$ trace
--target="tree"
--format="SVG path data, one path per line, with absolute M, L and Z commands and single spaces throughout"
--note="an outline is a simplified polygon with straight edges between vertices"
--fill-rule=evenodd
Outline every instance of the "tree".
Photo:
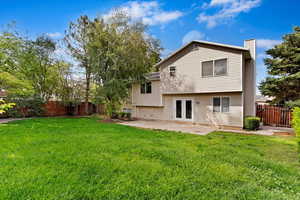
M 88 114 L 88 106 L 90 95 L 90 85 L 92 77 L 92 65 L 90 60 L 89 43 L 89 34 L 91 33 L 90 26 L 91 22 L 89 18 L 86 16 L 81 16 L 77 21 L 77 23 L 70 23 L 68 30 L 66 31 L 66 35 L 64 39 L 65 43 L 66 43 L 67 47 L 74 58 L 79 62 L 79 66 L 83 68 L 84 69 L 85 77 L 85 113 Z
M 5 103 L 5 101 L 1 99 L 0 100 L 0 115 L 3 114 L 8 110 L 14 107 L 15 105 L 15 103 Z
M 286 102 L 300 100 L 300 27 L 295 27 L 293 33 L 285 35 L 281 44 L 277 45 L 273 48 L 266 51 L 266 53 L 272 58 L 266 58 L 264 61 L 268 71 L 269 76 L 265 80 L 261 82 L 259 88 L 262 94 L 266 96 L 270 96 L 275 97 L 272 103 L 279 104 L 285 104 Z
M 31 108 L 33 115 L 40 114 L 42 113 L 42 105 L 52 97 L 59 97 L 63 86 L 62 81 L 65 77 L 65 73 L 70 68 L 70 64 L 57 59 L 54 55 L 56 48 L 56 42 L 45 36 L 38 37 L 34 40 L 30 40 L 15 32 L 2 32 L 0 35 L 0 89 L 5 90 L 9 102 L 17 103 L 16 107 L 8 112 L 13 113 L 20 116 L 20 112 L 24 107 Z
M 90 53 L 90 58 L 95 76 L 95 80 L 97 84 L 97 97 L 105 103 L 110 115 L 119 108 L 120 104 L 128 97 L 128 90 L 133 82 L 142 81 L 146 73 L 154 70 L 154 64 L 158 62 L 161 48 L 160 47 L 159 41 L 146 34 L 147 27 L 140 22 L 134 22 L 125 14 L 117 11 L 113 16 L 106 21 L 100 17 L 93 20 L 90 24 L 89 44 L 88 48 Z
M 20 56 L 20 61 L 19 72 L 24 75 L 29 79 L 34 90 L 34 95 L 40 98 L 46 103 L 55 93 L 55 91 L 59 85 L 58 81 L 61 75 L 60 71 L 60 67 L 65 67 L 61 63 L 61 61 L 56 60 L 53 56 L 56 49 L 56 43 L 48 37 L 44 36 L 39 36 L 36 40 L 32 41 L 25 41 L 25 45 L 24 45 L 22 54 Z

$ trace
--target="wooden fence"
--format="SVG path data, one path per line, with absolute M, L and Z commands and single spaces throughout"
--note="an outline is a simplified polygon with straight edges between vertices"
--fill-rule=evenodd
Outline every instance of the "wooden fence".
M 261 120 L 265 126 L 266 125 L 280 127 L 291 127 L 292 114 L 291 109 L 290 109 L 286 107 L 275 106 L 265 105 L 256 105 L 256 116 L 261 118 Z

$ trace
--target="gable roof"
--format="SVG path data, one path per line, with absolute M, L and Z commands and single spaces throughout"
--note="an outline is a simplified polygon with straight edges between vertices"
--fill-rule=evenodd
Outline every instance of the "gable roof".
M 224 44 L 212 42 L 205 41 L 199 40 L 193 40 L 182 47 L 175 51 L 164 59 L 157 63 L 155 66 L 156 67 L 168 60 L 184 49 L 189 46 L 193 43 L 203 44 L 208 45 L 221 47 L 233 49 L 243 51 L 249 52 L 249 49 L 244 47 L 237 46 Z

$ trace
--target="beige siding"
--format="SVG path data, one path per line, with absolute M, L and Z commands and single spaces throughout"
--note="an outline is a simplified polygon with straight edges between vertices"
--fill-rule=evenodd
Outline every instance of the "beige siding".
M 140 89 L 140 84 L 133 84 L 132 91 L 132 103 L 133 105 L 142 106 L 162 106 L 162 99 L 161 92 L 160 81 L 151 81 L 152 85 L 152 90 L 151 94 L 141 94 Z
M 164 107 L 160 108 L 150 107 L 149 108 L 143 107 L 136 107 L 134 113 L 134 117 L 148 119 L 171 120 L 175 120 L 175 106 L 174 104 L 176 99 L 193 99 L 193 119 L 191 122 L 202 124 L 214 125 L 216 126 L 221 125 L 241 127 L 243 126 L 243 116 L 242 97 L 242 93 L 217 93 L 215 94 L 205 94 L 183 95 L 165 95 L 163 99 Z M 230 97 L 230 111 L 226 113 L 213 113 L 212 98 L 215 96 L 226 96 Z
M 198 49 L 194 49 L 192 45 L 176 55 L 172 58 L 161 65 L 161 81 L 162 89 L 163 93 L 193 93 L 235 91 L 242 91 L 242 78 L 241 74 L 242 64 L 242 55 L 241 51 L 220 47 L 215 47 L 201 44 L 203 45 L 198 45 Z M 227 75 L 223 76 L 213 77 L 201 77 L 201 62 L 205 61 L 219 59 L 223 58 L 228 58 L 228 71 Z M 169 66 L 174 66 L 172 65 L 176 66 L 176 77 L 170 77 L 168 71 L 169 73 Z
M 244 116 L 255 116 L 255 110 L 256 90 L 256 68 L 255 59 L 256 61 L 255 54 L 256 47 L 255 42 L 255 40 L 248 40 L 250 41 L 245 41 L 245 46 L 249 48 L 250 49 L 251 59 L 245 59 L 244 67 L 243 80 L 244 101 Z
M 134 117 L 140 118 L 143 119 L 160 119 L 164 111 L 163 108 L 155 107 L 136 107 L 134 111 Z

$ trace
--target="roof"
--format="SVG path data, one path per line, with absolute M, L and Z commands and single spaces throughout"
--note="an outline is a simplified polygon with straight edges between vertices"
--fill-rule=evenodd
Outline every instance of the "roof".
M 235 49 L 237 50 L 249 52 L 249 49 L 244 47 L 231 45 L 224 44 L 212 42 L 205 41 L 199 40 L 193 40 L 177 50 L 155 65 L 156 66 L 157 66 L 163 63 L 168 60 L 175 55 L 193 43 L 204 44 L 214 46 L 222 47 L 226 48 Z
M 160 72 L 153 72 L 146 74 L 146 78 L 149 80 L 160 80 Z
M 275 98 L 273 97 L 259 95 L 257 95 L 256 98 L 256 102 L 264 102 L 271 101 Z

